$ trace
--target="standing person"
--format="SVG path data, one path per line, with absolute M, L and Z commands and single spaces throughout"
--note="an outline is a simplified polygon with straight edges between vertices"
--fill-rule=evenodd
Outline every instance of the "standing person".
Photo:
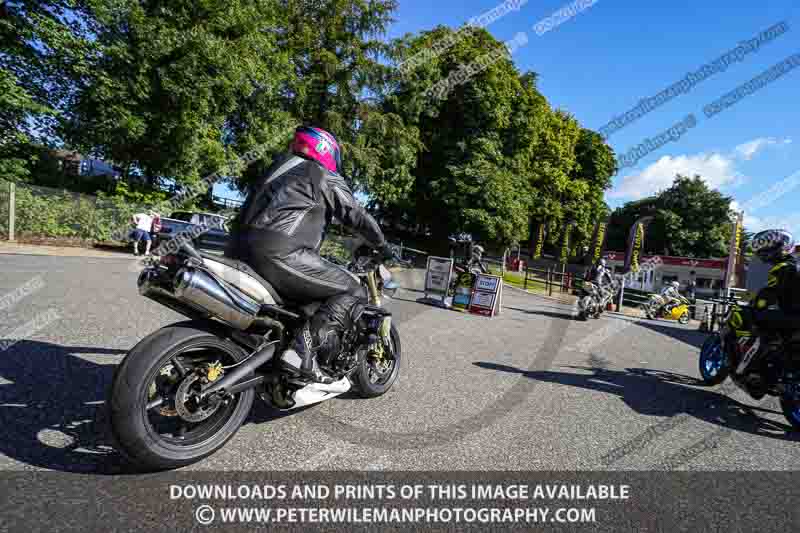
M 150 234 L 153 223 L 153 217 L 145 213 L 133 214 L 132 221 L 135 228 L 133 233 L 134 247 L 134 255 L 139 256 L 139 242 L 143 239 L 146 243 L 145 255 L 149 257 L 152 240 Z
M 690 278 L 687 284 L 687 293 L 689 300 L 692 305 L 691 310 L 691 314 L 692 320 L 696 318 L 695 313 L 696 315 L 696 284 L 697 286 L 695 275 L 696 275 L 695 271 L 690 271 Z

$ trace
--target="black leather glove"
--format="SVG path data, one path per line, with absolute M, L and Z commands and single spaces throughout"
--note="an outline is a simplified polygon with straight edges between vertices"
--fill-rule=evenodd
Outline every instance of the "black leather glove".
M 390 260 L 396 258 L 397 254 L 393 246 L 386 242 L 379 251 L 380 251 L 383 260 Z

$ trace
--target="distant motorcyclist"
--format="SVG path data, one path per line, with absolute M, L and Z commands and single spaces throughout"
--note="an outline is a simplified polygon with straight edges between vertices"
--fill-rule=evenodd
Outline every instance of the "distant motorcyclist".
M 664 287 L 661 292 L 660 295 L 663 301 L 662 308 L 665 313 L 669 313 L 675 306 L 688 303 L 688 300 L 680 294 L 679 289 L 680 285 L 678 281 L 673 281 Z
M 488 273 L 488 270 L 483 263 L 482 258 L 485 250 L 480 244 L 476 244 L 471 247 L 471 256 L 468 262 L 467 269 L 468 271 L 472 271 L 474 269 L 479 271 L 482 273 Z
M 613 276 L 610 269 L 607 266 L 606 258 L 601 258 L 590 270 L 588 277 L 588 281 L 595 283 L 599 287 L 604 287 L 613 283 Z
M 600 313 L 602 313 L 605 303 L 612 295 L 611 293 L 614 288 L 614 278 L 612 272 L 607 266 L 607 262 L 605 258 L 601 258 L 589 271 L 586 280 L 593 283 L 597 287 L 600 300 L 597 304 L 600 304 Z

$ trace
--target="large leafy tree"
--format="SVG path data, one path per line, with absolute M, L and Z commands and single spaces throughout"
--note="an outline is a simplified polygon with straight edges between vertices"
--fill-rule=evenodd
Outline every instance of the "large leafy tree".
M 443 240 L 451 233 L 465 231 L 486 239 L 509 242 L 525 237 L 530 196 L 524 149 L 530 146 L 532 135 L 527 112 L 531 110 L 531 96 L 502 45 L 484 31 L 462 32 L 460 39 L 453 39 L 453 31 L 443 26 L 417 36 L 407 36 L 395 43 L 395 58 L 399 61 L 410 58 L 443 39 L 451 39 L 456 43 L 444 53 L 421 64 L 407 76 L 394 78 L 392 90 L 386 97 L 385 108 L 401 117 L 409 132 L 417 130 L 423 147 L 416 155 L 412 173 L 413 182 L 405 195 L 381 199 L 389 209 L 400 207 L 414 222 L 430 227 L 436 239 Z M 488 53 L 496 59 L 467 82 L 453 87 L 440 101 L 425 92 L 463 65 L 470 63 Z
M 609 248 L 625 250 L 627 232 L 638 217 L 648 215 L 655 217 L 646 230 L 645 251 L 652 253 L 688 257 L 723 257 L 727 254 L 732 230 L 731 221 L 730 198 L 710 188 L 700 175 L 689 177 L 678 174 L 672 186 L 653 197 L 628 203 L 614 211 L 609 232 Z
M 75 96 L 65 126 L 66 135 L 82 150 L 119 163 L 128 174 L 139 173 L 153 186 L 164 177 L 182 185 L 221 169 L 238 173 L 235 163 L 242 154 L 262 143 L 277 145 L 285 142 L 285 138 L 275 138 L 289 119 L 277 103 L 277 96 L 291 72 L 286 53 L 278 47 L 279 6 L 274 0 L 95 0 L 92 11 L 97 23 L 91 28 L 101 52 L 93 66 L 91 77 Z
M 535 73 L 518 73 L 505 47 L 484 30 L 455 31 L 442 27 L 387 43 L 383 37 L 398 2 L 394 0 L 21 0 L 0 5 L 0 120 L 7 133 L 0 144 L 2 163 L 24 173 L 27 163 L 22 149 L 34 136 L 119 164 L 127 177 L 156 186 L 166 181 L 186 185 L 216 171 L 242 188 L 263 171 L 273 153 L 285 147 L 291 127 L 302 123 L 322 126 L 337 134 L 345 151 L 343 172 L 381 214 L 430 228 L 440 242 L 453 232 L 469 231 L 482 240 L 506 244 L 527 238 L 529 218 L 552 220 L 554 229 L 571 220 L 577 221 L 576 240 L 586 239 L 596 218 L 607 210 L 602 196 L 615 169 L 614 154 L 598 134 L 585 129 L 568 112 L 552 109 L 537 87 Z M 437 99 L 431 97 L 430 88 L 479 58 L 484 67 Z M 386 63 L 403 61 L 448 38 L 453 45 L 401 74 Z M 252 163 L 254 149 L 265 158 Z M 551 240 L 558 240 L 561 231 L 552 231 Z
M 417 63 L 412 70 L 397 78 L 385 101 L 388 108 L 402 117 L 405 125 L 419 129 L 419 138 L 423 145 L 412 172 L 413 183 L 408 195 L 382 202 L 383 211 L 430 228 L 436 239 L 441 240 L 451 233 L 465 231 L 483 240 L 506 244 L 527 239 L 529 218 L 552 220 L 551 242 L 561 238 L 561 229 L 570 219 L 577 222 L 576 238 L 585 240 L 595 220 L 606 208 L 602 194 L 615 170 L 613 153 L 597 134 L 581 128 L 575 118 L 561 110 L 553 110 L 537 88 L 536 73 L 519 74 L 503 45 L 483 30 L 461 30 L 457 35 L 449 28 L 438 27 L 431 31 L 404 37 L 395 43 L 394 58 L 407 64 L 438 42 L 450 42 L 452 46 Z M 451 87 L 442 100 L 429 98 L 428 91 L 464 66 L 487 57 L 491 58 L 479 72 L 462 83 Z
M 0 3 L 0 174 L 10 179 L 29 179 L 38 149 L 33 145 L 43 143 L 52 146 L 61 145 L 58 128 L 60 113 L 67 107 L 69 99 L 87 73 L 89 63 L 95 49 L 86 25 L 81 22 L 87 20 L 88 2 L 76 0 L 16 0 Z

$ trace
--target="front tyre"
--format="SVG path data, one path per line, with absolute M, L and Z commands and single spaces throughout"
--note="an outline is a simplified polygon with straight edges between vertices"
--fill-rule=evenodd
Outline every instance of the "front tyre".
M 254 389 L 247 390 L 226 401 L 207 402 L 199 400 L 197 395 L 205 368 L 217 362 L 224 367 L 244 360 L 248 356 L 244 349 L 215 333 L 215 326 L 206 322 L 184 322 L 162 328 L 139 342 L 128 354 L 117 369 L 112 382 L 110 402 L 110 425 L 115 446 L 134 466 L 147 471 L 153 471 L 177 468 L 194 463 L 210 455 L 225 445 L 246 420 L 254 399 Z
M 685 325 L 689 323 L 690 316 L 688 311 L 686 311 L 679 317 L 678 321 L 680 324 Z
M 729 374 L 729 368 L 727 358 L 722 346 L 721 338 L 717 335 L 713 335 L 706 340 L 701 348 L 699 360 L 699 370 L 702 378 L 705 384 L 711 386 L 717 385 L 725 381 Z
M 363 398 L 370 398 L 380 396 L 386 393 L 393 385 L 399 374 L 402 352 L 399 333 L 393 323 L 390 330 L 390 337 L 392 346 L 388 350 L 385 346 L 382 358 L 363 348 L 359 353 L 358 368 L 354 374 L 354 378 L 358 391 Z
M 582 298 L 579 302 L 579 314 L 578 316 L 580 320 L 586 321 L 588 316 L 591 312 L 592 301 L 592 297 L 587 295 Z
M 790 423 L 795 431 L 800 431 L 800 384 L 794 383 L 787 387 L 787 390 L 781 398 L 781 407 L 786 418 Z

